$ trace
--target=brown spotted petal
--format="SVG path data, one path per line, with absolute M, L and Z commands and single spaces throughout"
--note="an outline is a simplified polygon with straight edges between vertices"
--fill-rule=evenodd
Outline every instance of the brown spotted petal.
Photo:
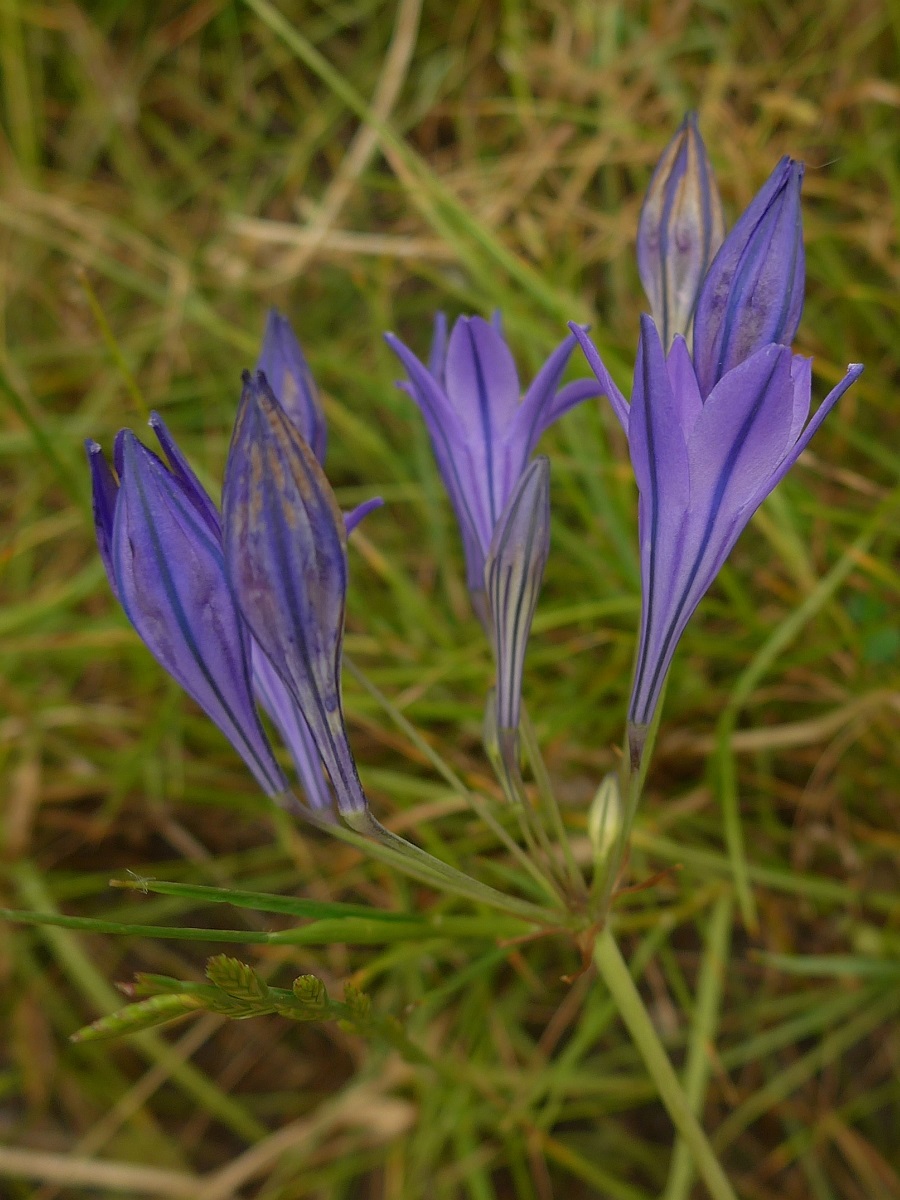
M 340 812 L 362 812 L 366 804 L 347 741 L 340 696 L 340 663 L 348 569 L 344 521 L 332 490 L 310 446 L 275 397 L 261 373 L 253 379 L 248 372 L 230 448 L 223 493 L 223 538 L 227 572 L 246 624 L 296 700 L 333 783 Z

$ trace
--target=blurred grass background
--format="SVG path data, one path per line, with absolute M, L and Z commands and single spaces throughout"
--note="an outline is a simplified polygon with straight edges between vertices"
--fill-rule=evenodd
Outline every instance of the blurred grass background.
M 0 750 L 3 904 L 144 923 L 233 926 L 237 916 L 106 888 L 127 873 L 408 908 L 436 899 L 344 848 L 274 819 L 230 747 L 139 644 L 109 593 L 93 541 L 82 439 L 103 440 L 158 408 L 216 495 L 243 367 L 253 365 L 268 305 L 291 317 L 326 397 L 330 474 L 345 506 L 377 491 L 388 501 L 354 540 L 347 650 L 473 788 L 496 794 L 479 745 L 490 658 L 466 603 L 459 545 L 417 413 L 393 383 L 399 372 L 379 335 L 392 328 L 424 354 L 433 311 L 502 312 L 525 379 L 563 334 L 565 318 L 588 319 L 622 384 L 627 385 L 642 302 L 632 248 L 640 200 L 654 161 L 687 108 L 696 107 L 732 221 L 783 152 L 804 159 L 809 293 L 797 349 L 813 356 L 819 397 L 854 360 L 868 369 L 745 535 L 685 638 L 671 679 L 657 760 L 635 838 L 634 879 L 682 866 L 630 900 L 620 928 L 637 979 L 676 1062 L 691 1044 L 710 1070 L 703 1119 L 741 1196 L 849 1200 L 900 1197 L 900 904 L 898 516 L 883 515 L 899 484 L 900 5 L 894 0 L 592 3 L 579 0 L 344 0 L 3 1 L 0 5 L 0 513 Z M 688 1178 L 667 1182 L 672 1131 L 635 1053 L 592 974 L 564 983 L 579 961 L 567 943 L 229 948 L 273 980 L 315 970 L 335 988 L 352 977 L 445 1065 L 437 1075 L 338 1029 L 268 1019 L 226 1024 L 216 1017 L 126 1042 L 72 1046 L 67 1035 L 120 1002 L 111 985 L 141 969 L 199 979 L 211 945 L 0 927 L 0 1194 L 11 1198 L 148 1197 L 401 1200 L 698 1197 Z M 617 761 L 638 610 L 634 487 L 621 438 L 603 405 L 584 405 L 551 433 L 554 545 L 527 666 L 526 695 L 576 840 L 597 782 Z M 494 841 L 352 677 L 345 685 L 353 743 L 378 817 L 463 865 L 477 852 L 502 880 Z M 721 813 L 737 795 L 759 926 L 738 917 Z

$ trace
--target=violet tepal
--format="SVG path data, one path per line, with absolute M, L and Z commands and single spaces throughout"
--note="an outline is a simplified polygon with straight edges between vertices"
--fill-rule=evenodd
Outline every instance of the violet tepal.
M 96 442 L 87 442 L 92 474 L 97 537 L 110 583 L 132 624 L 156 659 L 198 703 L 234 745 L 265 792 L 272 797 L 284 797 L 290 787 L 274 757 L 258 717 L 253 699 L 249 640 L 227 581 L 220 541 L 177 475 L 127 430 L 117 437 L 116 455 L 119 485 Z
M 269 310 L 264 337 L 256 369 L 264 374 L 274 395 L 312 449 L 320 464 L 324 465 L 327 445 L 327 429 L 316 385 L 299 342 L 286 318 L 274 308 Z
M 810 419 L 811 360 L 794 354 L 787 343 L 793 336 L 802 303 L 802 256 L 794 214 L 802 168 L 785 159 L 723 244 L 703 284 L 695 318 L 694 352 L 678 335 L 667 355 L 653 318 L 643 316 L 630 405 L 619 390 L 586 333 L 571 326 L 626 433 L 638 487 L 642 599 L 640 638 L 629 712 L 633 748 L 639 755 L 643 729 L 651 723 L 676 646 L 687 622 L 756 509 L 796 461 L 832 407 L 863 370 L 854 363 Z
M 457 517 L 466 558 L 468 587 L 478 616 L 487 624 L 484 596 L 484 565 L 496 526 L 513 493 L 543 432 L 559 417 L 586 398 L 600 394 L 594 379 L 580 379 L 561 387 L 561 381 L 576 340 L 568 337 L 549 357 L 521 400 L 518 373 L 497 317 L 491 323 L 479 317 L 459 317 L 447 339 L 444 315 L 438 314 L 428 368 L 392 333 L 385 337 L 406 368 L 409 380 L 398 385 L 414 398 L 426 422 L 437 463 Z
M 804 169 L 802 163 L 784 157 L 735 225 L 710 266 L 698 296 L 694 322 L 693 357 L 701 395 L 706 398 L 722 375 L 765 345 L 774 343 L 790 345 L 798 329 L 804 300 L 805 268 L 800 197 Z
M 694 114 L 689 113 L 664 151 L 655 170 L 641 210 L 637 239 L 637 258 L 640 277 L 664 346 L 668 349 L 676 334 L 682 334 L 690 342 L 690 331 L 699 290 L 707 270 L 724 237 L 724 221 L 719 193 Z
M 346 816 L 366 812 L 367 805 L 348 743 L 341 705 L 340 664 L 348 572 L 345 522 L 330 486 L 314 453 L 271 391 L 263 374 L 247 374 L 226 467 L 223 494 L 223 539 L 227 574 L 242 614 L 257 643 L 275 667 L 308 724 L 310 733 L 330 776 L 339 811 Z

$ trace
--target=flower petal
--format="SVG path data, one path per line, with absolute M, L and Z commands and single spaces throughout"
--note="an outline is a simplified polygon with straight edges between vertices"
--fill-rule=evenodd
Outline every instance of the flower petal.
M 327 429 L 316 385 L 300 345 L 287 319 L 274 308 L 268 313 L 265 333 L 257 367 L 264 375 L 277 400 L 310 446 L 319 462 L 324 464 L 327 444 Z
M 118 590 L 112 558 L 112 541 L 115 513 L 119 489 L 118 484 L 99 444 L 90 438 L 85 443 L 91 475 L 92 489 L 92 505 L 96 537 L 99 551 L 113 593 L 118 599 Z
M 397 385 L 414 399 L 425 419 L 438 467 L 456 514 L 463 542 L 467 567 L 467 582 L 470 590 L 481 590 L 484 560 L 493 527 L 488 524 L 487 501 L 478 495 L 479 480 L 472 464 L 464 429 L 436 380 L 413 353 L 392 334 L 388 333 L 384 338 L 406 368 L 410 382 Z
M 682 565 L 684 520 L 693 500 L 686 444 L 663 350 L 655 324 L 649 316 L 643 316 L 629 420 L 629 448 L 640 493 L 639 526 L 642 588 L 641 629 L 630 718 L 644 724 L 644 716 L 638 711 L 647 696 L 656 690 L 654 648 L 667 625 L 670 588 Z
M 645 315 L 641 321 L 641 335 L 638 348 L 628 426 L 629 448 L 636 478 L 640 492 L 658 498 L 658 504 L 685 508 L 690 494 L 686 444 L 679 411 L 670 382 L 663 348 L 653 319 Z
M 128 433 L 120 440 L 123 467 L 112 541 L 113 561 L 120 599 L 128 617 L 152 654 L 207 713 L 240 753 L 262 788 L 272 797 L 289 789 L 269 747 L 252 699 L 245 634 L 227 581 L 220 546 L 180 485 L 153 454 Z
M 629 405 L 621 391 L 615 383 L 586 331 L 574 322 L 570 322 L 569 327 L 581 346 L 586 358 L 600 385 L 602 392 L 608 399 L 623 429 L 627 435 L 629 422 Z
M 678 414 L 678 420 L 686 438 L 703 409 L 703 404 L 691 356 L 684 338 L 676 334 L 667 356 L 666 363 L 671 388 Z
M 570 335 L 548 357 L 528 389 L 515 416 L 509 439 L 514 438 L 522 448 L 523 461 L 527 461 L 543 433 L 563 414 L 585 399 L 603 394 L 596 379 L 579 379 L 560 390 L 560 383 L 576 343 L 575 335 Z
M 271 718 L 290 753 L 309 806 L 322 814 L 329 814 L 332 808 L 332 798 L 320 756 L 307 723 L 299 707 L 276 670 L 257 642 L 251 639 L 251 667 L 254 692 L 260 704 Z
M 371 512 L 383 506 L 385 501 L 380 497 L 374 497 L 363 502 L 350 511 L 343 514 L 345 531 L 348 536 Z
M 455 324 L 449 340 L 446 361 L 446 393 L 452 407 L 472 440 L 476 437 L 483 445 L 488 446 L 507 429 L 519 409 L 520 397 L 519 379 L 510 349 L 495 325 L 479 317 L 460 317 Z
M 346 537 L 343 519 L 332 491 L 313 452 L 275 398 L 261 374 L 253 381 L 248 373 L 229 452 L 223 494 L 223 536 L 227 573 L 248 627 L 285 682 L 309 726 L 319 752 L 328 770 L 341 812 L 365 810 L 366 804 L 348 745 L 341 706 L 340 661 L 347 580 Z
M 785 156 L 725 240 L 708 271 L 697 304 L 694 327 L 694 359 L 702 394 L 706 397 L 725 373 L 768 343 L 791 344 L 802 313 L 805 273 L 800 200 L 803 165 Z
M 837 402 L 862 373 L 864 369 L 863 364 L 849 364 L 844 378 L 830 391 L 785 457 L 774 474 L 771 484 L 772 489 L 777 484 L 797 461 L 828 414 Z
M 791 377 L 792 355 L 787 347 L 770 344 L 723 376 L 707 399 L 692 431 L 688 444 L 691 487 L 694 509 L 709 514 L 708 521 L 726 520 L 752 500 L 761 489 L 766 489 L 773 471 L 786 452 L 794 411 L 794 391 Z
M 221 522 L 218 510 L 199 480 L 158 413 L 152 411 L 149 422 L 161 446 L 173 473 L 182 485 L 188 498 L 215 536 L 219 538 L 221 534 Z

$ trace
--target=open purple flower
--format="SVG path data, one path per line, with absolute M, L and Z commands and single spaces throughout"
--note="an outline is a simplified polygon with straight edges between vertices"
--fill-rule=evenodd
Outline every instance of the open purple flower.
M 413 397 L 425 419 L 438 465 L 458 520 L 466 559 L 468 587 L 478 616 L 487 624 L 484 600 L 484 568 L 494 531 L 543 432 L 570 408 L 599 392 L 595 380 L 585 379 L 559 386 L 576 341 L 568 337 L 550 356 L 521 400 L 517 369 L 496 317 L 492 323 L 478 317 L 460 317 L 447 340 L 444 315 L 438 313 L 428 368 L 393 334 L 385 335 L 388 343 L 401 360 L 410 378 L 399 385 Z
M 785 342 L 794 335 L 802 301 L 802 250 L 796 246 L 801 232 L 793 217 L 802 169 L 784 159 L 722 246 L 704 281 L 696 314 L 693 358 L 683 337 L 677 336 L 667 356 L 652 317 L 643 316 L 630 405 L 618 389 L 589 338 L 579 327 L 571 326 L 627 435 L 639 493 L 639 527 L 643 598 L 639 648 L 629 712 L 633 751 L 639 757 L 644 729 L 652 720 L 672 657 L 687 622 L 756 509 L 796 461 L 832 407 L 863 370 L 851 364 L 843 380 L 831 391 L 810 420 L 811 360 L 793 354 Z

